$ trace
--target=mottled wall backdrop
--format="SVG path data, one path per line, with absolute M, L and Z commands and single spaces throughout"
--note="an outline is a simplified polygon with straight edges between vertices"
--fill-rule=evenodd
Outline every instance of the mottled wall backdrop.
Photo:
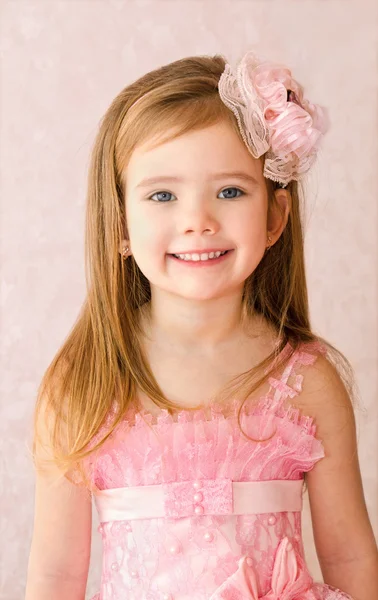
M 363 405 L 357 414 L 360 459 L 368 508 L 376 533 L 378 529 L 377 434 L 377 157 L 377 68 L 378 8 L 374 0 L 30 0 L 2 0 L 1 5 L 1 276 L 1 405 L 0 542 L 1 546 L 0 599 L 22 600 L 33 525 L 34 477 L 29 451 L 32 410 L 40 378 L 75 319 L 85 293 L 83 258 L 84 210 L 89 153 L 99 121 L 112 99 L 124 86 L 148 70 L 186 55 L 222 52 L 232 61 L 247 49 L 257 49 L 262 55 L 290 64 L 312 100 L 329 107 L 332 124 L 312 179 L 306 214 L 306 250 L 313 327 L 342 350 L 355 367 Z M 93 549 L 88 585 L 88 598 L 99 588 L 101 549 L 94 510 Z M 313 544 L 308 502 L 303 513 L 307 559 L 315 577 L 321 578 Z

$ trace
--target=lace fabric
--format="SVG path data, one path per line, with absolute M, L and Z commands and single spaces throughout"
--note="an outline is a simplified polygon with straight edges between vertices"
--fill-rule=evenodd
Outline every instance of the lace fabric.
M 296 373 L 296 368 L 313 364 L 318 354 L 327 352 L 321 344 L 308 344 L 295 352 L 280 379 L 270 378 L 270 391 L 255 404 L 246 404 L 241 415 L 242 430 L 255 440 L 272 436 L 268 441 L 253 441 L 244 436 L 237 423 L 237 402 L 227 416 L 214 404 L 210 416 L 203 411 L 181 411 L 174 416 L 163 410 L 157 416 L 145 411 L 133 414 L 129 420 L 122 421 L 118 430 L 107 440 L 99 455 L 88 464 L 93 482 L 99 490 L 116 490 L 134 486 L 169 485 L 174 492 L 168 499 L 168 511 L 164 517 L 102 521 L 99 527 L 103 543 L 103 558 L 100 591 L 90 600 L 353 600 L 348 595 L 325 584 L 314 582 L 306 566 L 301 529 L 301 514 L 299 510 L 274 512 L 234 514 L 229 502 L 221 502 L 230 482 L 270 482 L 274 480 L 301 480 L 325 454 L 322 441 L 316 438 L 316 425 L 312 417 L 304 415 L 288 401 L 302 391 L 303 374 Z M 190 514 L 189 506 L 198 491 L 198 482 L 208 482 L 204 487 L 216 514 Z

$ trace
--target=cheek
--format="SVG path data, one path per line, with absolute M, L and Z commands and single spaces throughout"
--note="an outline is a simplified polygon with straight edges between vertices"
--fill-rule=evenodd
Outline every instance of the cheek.
M 259 249 L 265 244 L 267 237 L 267 221 L 265 212 L 258 210 L 249 210 L 240 215 L 235 219 L 231 218 L 228 223 L 228 230 L 230 231 L 230 235 L 235 235 L 235 241 L 240 247 L 244 247 L 251 250 L 255 249 Z
M 153 211 L 144 211 L 138 207 L 134 209 L 130 209 L 128 216 L 128 229 L 130 236 L 132 247 L 137 255 L 146 254 L 156 254 L 156 250 L 164 251 L 166 225 L 159 219 L 160 215 L 153 214 Z

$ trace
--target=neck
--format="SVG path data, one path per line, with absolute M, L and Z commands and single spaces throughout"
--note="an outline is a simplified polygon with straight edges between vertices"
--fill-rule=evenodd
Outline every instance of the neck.
M 237 295 L 208 300 L 200 300 L 196 301 L 164 295 L 164 298 L 156 295 L 151 297 L 151 301 L 143 306 L 140 311 L 141 321 L 144 333 L 149 340 L 162 346 L 177 350 L 192 351 L 209 354 L 236 343 L 247 336 L 258 335 L 261 331 L 262 319 L 257 316 L 247 319 L 241 303 L 241 296 Z

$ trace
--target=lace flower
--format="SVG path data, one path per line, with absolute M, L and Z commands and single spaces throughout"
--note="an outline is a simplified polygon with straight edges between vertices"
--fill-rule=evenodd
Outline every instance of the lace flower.
M 310 168 L 314 162 L 322 135 L 329 129 L 328 116 L 325 109 L 308 101 L 304 96 L 303 88 L 292 76 L 291 72 L 287 67 L 267 61 L 262 61 L 252 52 L 247 52 L 238 64 L 235 77 L 229 64 L 227 64 L 218 84 L 219 93 L 222 100 L 235 114 L 243 139 L 252 155 L 257 158 L 266 153 L 264 176 L 279 182 L 284 186 L 292 179 L 299 180 Z

